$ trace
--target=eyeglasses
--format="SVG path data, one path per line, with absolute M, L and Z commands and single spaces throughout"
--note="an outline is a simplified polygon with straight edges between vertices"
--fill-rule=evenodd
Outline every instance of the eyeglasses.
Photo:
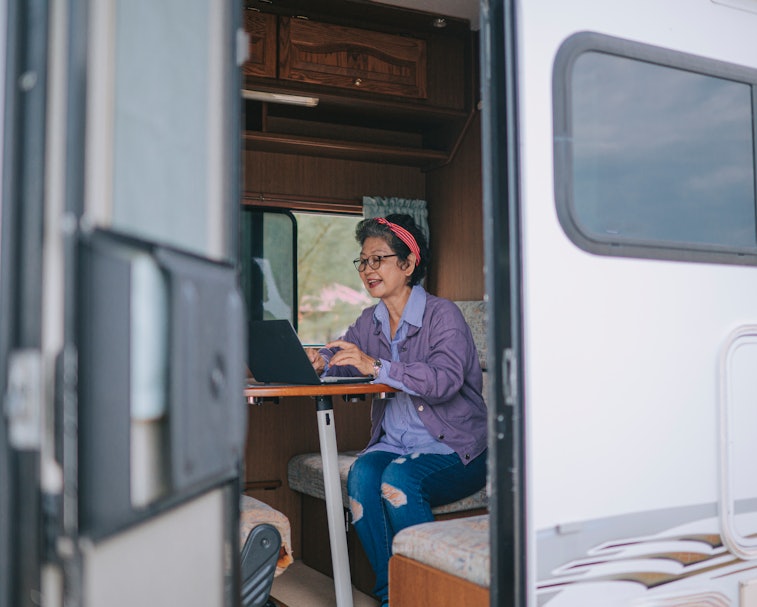
M 353 263 L 358 272 L 362 272 L 366 270 L 366 265 L 375 270 L 379 268 L 384 259 L 398 256 L 395 254 L 391 254 L 389 255 L 373 255 L 366 258 L 358 258 L 353 260 Z

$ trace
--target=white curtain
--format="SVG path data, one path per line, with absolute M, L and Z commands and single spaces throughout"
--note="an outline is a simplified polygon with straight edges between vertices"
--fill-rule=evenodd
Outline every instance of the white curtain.
M 402 213 L 410 215 L 415 221 L 422 231 L 428 244 L 429 241 L 429 233 L 427 205 L 426 200 L 414 199 L 405 199 L 393 197 L 363 196 L 363 210 L 365 218 L 382 217 L 395 213 Z

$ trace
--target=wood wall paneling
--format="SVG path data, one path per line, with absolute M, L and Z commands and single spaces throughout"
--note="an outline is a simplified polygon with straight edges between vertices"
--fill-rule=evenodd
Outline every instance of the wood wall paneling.
M 337 198 L 361 201 L 364 195 L 379 195 L 425 198 L 426 177 L 420 168 L 308 156 L 260 152 L 252 150 L 245 152 L 243 172 L 245 192 L 272 194 L 286 194 L 296 196 L 313 196 L 317 198 Z
M 438 295 L 454 300 L 482 299 L 484 294 L 483 252 L 483 212 L 482 208 L 480 115 L 477 114 L 451 163 L 439 169 L 426 174 L 426 187 L 429 210 L 429 224 L 431 236 L 431 253 L 432 265 L 429 275 L 429 287 Z
M 244 479 L 246 483 L 257 483 L 263 481 L 280 481 L 280 487 L 271 490 L 259 489 L 245 490 L 246 493 L 270 505 L 283 513 L 289 518 L 292 529 L 292 546 L 295 559 L 302 554 L 302 531 L 300 524 L 302 517 L 302 496 L 289 488 L 287 477 L 287 464 L 295 454 L 320 452 L 315 403 L 313 398 L 284 398 L 278 403 L 266 402 L 261 405 L 249 405 L 248 434 L 246 447 Z M 338 447 L 339 451 L 363 449 L 367 443 L 370 435 L 370 401 L 366 400 L 350 403 L 334 398 L 334 416 Z
M 430 34 L 428 41 L 428 97 L 435 105 L 446 108 L 462 110 L 466 109 L 465 86 L 466 79 L 465 75 L 471 59 L 466 53 L 469 46 L 469 37 L 454 37 L 442 34 Z
M 456 607 L 462 605 L 469 607 L 488 607 L 490 603 L 489 589 L 477 585 L 461 577 L 451 574 L 401 555 L 391 557 L 389 569 L 391 607 Z

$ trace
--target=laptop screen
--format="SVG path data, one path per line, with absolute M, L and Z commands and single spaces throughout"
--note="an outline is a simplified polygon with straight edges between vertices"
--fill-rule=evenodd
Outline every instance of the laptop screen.
M 371 381 L 373 376 L 331 377 L 321 378 L 314 369 L 291 323 L 285 320 L 266 320 L 250 321 L 250 336 L 254 341 L 250 356 L 250 369 L 256 381 L 266 383 L 275 383 L 317 385 L 324 383 L 362 383 Z

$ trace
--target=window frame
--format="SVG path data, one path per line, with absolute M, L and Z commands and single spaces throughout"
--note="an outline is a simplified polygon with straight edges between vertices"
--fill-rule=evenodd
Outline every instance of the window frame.
M 248 205 L 242 208 L 240 214 L 240 224 L 243 223 L 244 214 L 248 212 L 259 213 L 262 217 L 267 213 L 279 215 L 288 218 L 292 226 L 292 258 L 294 262 L 292 270 L 292 316 L 289 320 L 297 331 L 297 306 L 298 296 L 297 287 L 298 283 L 297 264 L 297 221 L 290 210 L 281 208 Z M 250 286 L 250 298 L 243 287 L 244 299 L 248 321 L 263 319 L 263 297 L 254 302 L 250 300 L 252 295 L 256 292 L 263 294 L 262 286 L 258 285 L 257 287 Z M 246 266 L 244 253 L 241 249 L 245 239 L 240 237 L 240 254 L 239 252 L 241 281 L 243 286 L 248 278 L 243 271 Z M 253 255 L 262 256 L 263 239 L 251 238 L 252 250 Z
M 292 317 L 290 321 L 299 335 L 299 278 L 298 255 L 298 224 L 294 213 L 315 213 L 327 215 L 334 215 L 362 217 L 364 213 L 362 201 L 314 197 L 303 197 L 291 195 L 275 195 L 246 193 L 243 198 L 240 213 L 240 224 L 245 212 L 254 211 L 263 214 L 267 213 L 280 214 L 288 217 L 292 223 L 292 252 L 293 266 L 292 271 L 293 287 Z M 246 289 L 244 299 L 248 321 L 262 319 L 262 300 L 255 302 L 249 301 Z M 240 275 L 243 274 L 242 258 L 244 253 L 241 249 L 244 243 L 240 233 Z M 240 280 L 244 286 L 245 276 L 240 276 Z M 252 348 L 252 338 L 248 346 Z M 250 289 L 252 295 L 255 289 Z
M 566 39 L 558 49 L 553 66 L 553 139 L 555 204 L 559 223 L 570 240 L 581 249 L 596 255 L 736 265 L 757 265 L 757 248 L 735 247 L 705 243 L 606 237 L 584 228 L 577 213 L 574 198 L 572 130 L 573 109 L 572 104 L 573 70 L 575 63 L 584 53 L 597 52 L 706 76 L 729 80 L 747 85 L 751 90 L 753 187 L 753 203 L 755 207 L 755 232 L 757 224 L 757 70 L 654 46 L 591 32 L 580 32 Z

